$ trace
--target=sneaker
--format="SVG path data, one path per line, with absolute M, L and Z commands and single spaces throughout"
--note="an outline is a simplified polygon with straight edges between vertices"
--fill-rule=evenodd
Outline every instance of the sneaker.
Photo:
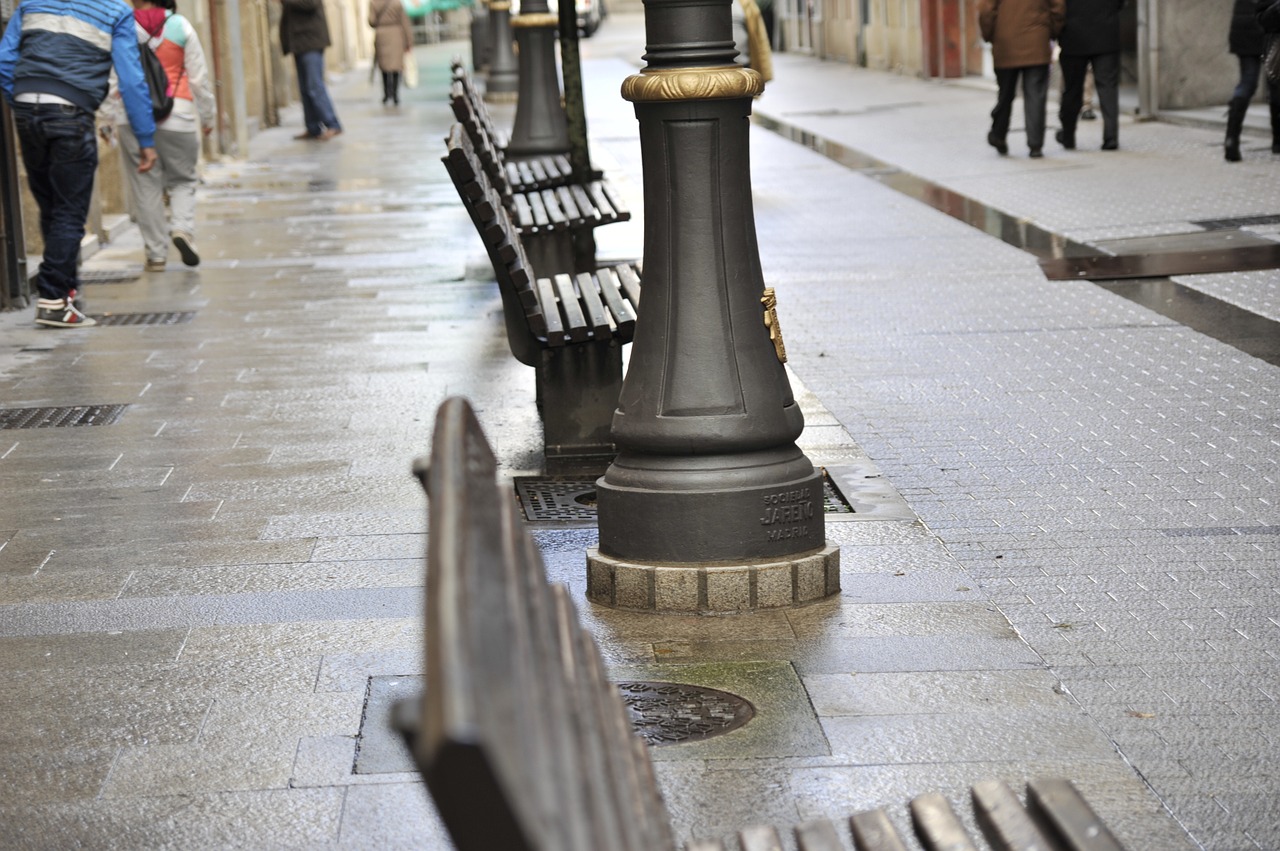
M 185 265 L 192 267 L 198 266 L 200 262 L 200 258 L 196 250 L 193 238 L 190 235 L 183 232 L 173 232 L 172 237 L 173 243 L 177 248 Z
M 72 288 L 68 293 L 67 298 L 77 310 L 83 313 L 84 311 L 84 304 L 77 288 Z
M 48 299 L 42 298 L 37 301 L 36 323 L 51 327 L 89 327 L 97 324 L 95 320 L 87 316 L 75 307 L 69 298 L 59 299 Z
M 163 272 L 166 267 L 166 260 L 162 259 L 147 259 L 145 263 L 145 271 L 150 272 Z

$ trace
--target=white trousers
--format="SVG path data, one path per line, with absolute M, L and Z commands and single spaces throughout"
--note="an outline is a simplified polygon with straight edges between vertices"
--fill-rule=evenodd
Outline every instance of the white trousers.
M 141 151 L 136 138 L 128 124 L 116 125 L 131 197 L 131 214 L 143 237 L 147 260 L 162 260 L 167 259 L 170 233 L 181 232 L 195 238 L 195 199 L 200 141 L 198 132 L 156 130 L 155 143 L 158 161 L 150 171 L 141 174 L 136 171 Z M 166 217 L 165 193 L 169 197 L 169 213 Z

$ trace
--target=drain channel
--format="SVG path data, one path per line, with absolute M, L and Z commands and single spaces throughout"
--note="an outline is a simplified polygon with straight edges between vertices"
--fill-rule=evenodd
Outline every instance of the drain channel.
M 6 430 L 111 425 L 115 423 L 129 406 L 125 405 L 98 405 L 94 406 L 45 407 L 0 410 L 0 429 Z
M 858 151 L 772 117 L 755 113 L 752 120 L 762 127 L 846 167 L 861 172 L 895 190 L 1035 256 L 1042 261 L 1062 262 L 1071 258 L 1095 257 L 1103 252 L 1092 246 L 1071 240 L 989 206 L 936 183 L 901 170 Z M 1146 308 L 1266 362 L 1280 367 L 1280 323 L 1161 276 L 1135 281 L 1094 281 L 1097 285 Z M 1208 229 L 1270 223 L 1271 215 L 1191 223 Z M 1195 317 L 1194 325 L 1187 317 Z

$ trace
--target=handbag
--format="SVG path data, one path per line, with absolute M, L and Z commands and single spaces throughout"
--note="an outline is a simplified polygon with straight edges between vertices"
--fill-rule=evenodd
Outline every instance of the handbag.
M 419 79 L 418 67 L 414 53 L 411 49 L 404 55 L 404 64 L 402 78 L 406 88 L 413 89 L 418 85 Z
M 1263 68 L 1266 78 L 1273 84 L 1280 85 L 1280 35 L 1272 35 L 1268 40 L 1268 46 L 1264 57 Z

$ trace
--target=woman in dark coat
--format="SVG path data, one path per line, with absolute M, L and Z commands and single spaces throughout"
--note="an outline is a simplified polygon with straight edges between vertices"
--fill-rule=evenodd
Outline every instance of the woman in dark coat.
M 1059 117 L 1062 129 L 1055 136 L 1066 149 L 1076 148 L 1075 132 L 1083 100 L 1083 91 L 1088 67 L 1092 65 L 1100 110 L 1103 117 L 1102 150 L 1118 149 L 1119 86 L 1121 49 L 1120 12 L 1125 0 L 1068 0 L 1065 21 L 1059 40 L 1064 87 L 1060 103 Z
M 1229 103 L 1224 151 L 1225 159 L 1230 162 L 1241 161 L 1240 136 L 1248 106 L 1257 89 L 1262 69 L 1262 58 L 1265 51 L 1267 35 L 1259 21 L 1275 4 L 1274 0 L 1234 0 L 1229 36 L 1229 51 L 1237 56 L 1239 65 L 1239 80 Z M 1280 153 L 1280 87 L 1268 80 L 1268 96 L 1273 137 L 1272 153 Z

